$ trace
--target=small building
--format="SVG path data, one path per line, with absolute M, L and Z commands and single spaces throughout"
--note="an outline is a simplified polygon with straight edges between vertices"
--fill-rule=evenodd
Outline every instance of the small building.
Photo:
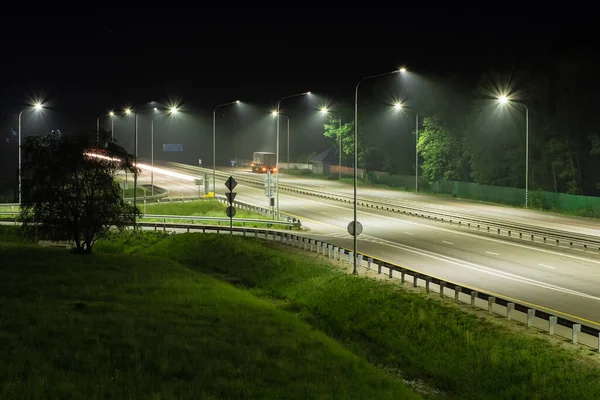
M 313 168 L 313 173 L 318 174 L 330 175 L 330 168 L 332 164 L 337 165 L 339 162 L 339 157 L 337 147 L 332 147 L 314 157 L 311 161 Z

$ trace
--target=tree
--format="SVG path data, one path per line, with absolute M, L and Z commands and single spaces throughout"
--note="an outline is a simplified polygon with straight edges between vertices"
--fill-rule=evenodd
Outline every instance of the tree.
M 335 140 L 336 148 L 339 148 L 339 139 L 341 134 L 342 142 L 342 154 L 349 155 L 353 154 L 354 148 L 353 123 L 343 123 L 340 128 L 339 120 L 335 119 L 330 119 L 328 123 L 324 124 L 324 136 Z
M 436 117 L 426 117 L 423 122 L 423 128 L 420 133 L 418 145 L 418 150 L 423 160 L 421 168 L 424 176 L 428 178 L 430 182 L 434 182 L 442 180 L 457 180 L 461 178 L 465 163 L 463 147 L 462 143 L 442 121 Z
M 73 137 L 66 137 L 55 133 L 27 138 L 23 145 L 24 162 L 22 170 L 23 198 L 21 210 L 21 219 L 26 229 L 34 229 L 56 240 L 72 240 L 75 244 L 77 254 L 91 253 L 94 243 L 112 227 L 122 229 L 135 223 L 137 216 L 141 213 L 133 206 L 125 203 L 120 195 L 121 191 L 115 180 L 116 172 L 125 169 L 132 173 L 138 173 L 131 156 L 121 147 L 114 143 L 106 132 L 101 132 L 100 141 L 96 140 L 96 134 Z M 94 146 L 97 142 L 105 144 L 100 150 Z M 101 154 L 101 157 L 95 157 L 90 154 Z

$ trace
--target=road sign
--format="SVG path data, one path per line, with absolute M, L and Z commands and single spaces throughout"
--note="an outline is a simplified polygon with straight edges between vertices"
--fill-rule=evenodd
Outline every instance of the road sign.
M 275 180 L 274 180 L 270 171 L 268 171 L 264 179 L 264 181 L 265 187 L 274 186 L 275 184 Z
M 226 210 L 226 214 L 230 219 L 230 234 L 234 233 L 233 232 L 232 225 L 232 221 L 235 214 L 237 210 L 232 205 L 237 193 L 233 192 L 233 189 L 238 185 L 234 178 L 230 176 L 225 183 L 225 185 L 229 191 L 226 195 L 227 200 L 229 204 Z
M 202 185 L 202 180 L 200 179 L 195 179 L 195 184 L 199 186 Z
M 349 234 L 353 236 L 355 236 L 354 221 L 351 221 L 348 226 L 347 229 Z M 358 236 L 362 233 L 363 229 L 363 228 L 362 224 L 358 221 L 356 221 L 356 236 Z
M 226 196 L 228 203 L 232 204 L 237 194 L 236 192 L 228 192 L 227 191 Z
M 271 198 L 275 197 L 276 191 L 274 187 L 266 187 L 264 191 L 265 196 Z
M 235 180 L 232 176 L 230 176 L 225 183 L 225 185 L 229 191 L 231 191 L 237 186 L 237 182 Z

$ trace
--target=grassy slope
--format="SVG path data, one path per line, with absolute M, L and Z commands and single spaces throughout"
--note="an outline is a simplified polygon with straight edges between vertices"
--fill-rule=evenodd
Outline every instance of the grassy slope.
M 195 234 L 174 236 L 152 247 L 148 253 L 176 260 L 203 271 L 211 271 L 230 281 L 251 288 L 254 293 L 273 298 L 314 326 L 343 341 L 357 353 L 392 370 L 399 369 L 405 377 L 425 379 L 459 399 L 583 399 L 598 398 L 600 391 L 600 371 L 591 364 L 578 359 L 584 351 L 576 355 L 540 338 L 533 338 L 500 328 L 454 308 L 446 307 L 422 295 L 407 293 L 396 285 L 348 275 L 335 271 L 328 265 L 315 263 L 305 256 L 286 253 L 240 237 Z
M 22 244 L 7 244 L 5 239 L 0 246 L 0 344 L 0 398 L 150 399 L 273 398 L 354 398 L 359 399 L 416 398 L 400 383 L 351 353 L 338 343 L 301 322 L 296 316 L 277 309 L 267 302 L 215 279 L 162 258 L 103 254 L 88 256 L 75 256 L 61 250 L 39 248 Z

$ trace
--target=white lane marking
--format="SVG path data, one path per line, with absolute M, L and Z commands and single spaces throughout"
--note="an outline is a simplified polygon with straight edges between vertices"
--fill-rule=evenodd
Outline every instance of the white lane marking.
M 497 256 L 499 256 L 499 254 L 494 252 L 486 251 L 486 253 Z
M 380 225 L 373 223 L 370 224 L 372 225 L 379 228 L 382 227 Z
M 452 245 L 455 243 L 443 240 L 442 243 L 444 243 Z
M 440 227 L 428 225 L 395 217 L 391 217 L 372 213 L 366 211 L 356 210 L 360 213 L 391 220 L 397 223 L 399 221 L 410 224 L 424 227 L 435 230 L 446 232 L 453 234 L 466 236 L 478 239 L 521 248 L 538 252 L 560 256 L 576 260 L 588 262 L 596 264 L 600 264 L 600 260 L 595 260 L 550 250 L 538 248 L 512 242 L 508 242 L 498 239 L 480 236 L 465 232 L 461 232 Z M 309 202 L 321 205 L 325 205 L 347 211 L 352 210 L 342 206 L 315 201 L 314 200 L 301 198 L 287 194 L 280 194 L 280 196 L 289 197 L 293 199 Z M 253 187 L 249 185 L 242 184 L 244 187 L 258 191 L 263 192 L 264 189 Z M 339 229 L 346 229 L 344 228 L 326 224 Z M 404 231 L 405 234 L 412 234 Z
M 541 264 L 541 263 L 537 265 L 542 266 L 547 268 L 554 269 L 555 269 L 555 267 L 544 264 Z
M 460 260 L 425 250 L 419 249 L 409 246 L 388 241 L 384 239 L 379 239 L 379 243 L 385 245 L 430 258 L 449 263 L 460 267 L 469 269 L 506 279 L 547 289 L 574 295 L 595 300 L 600 301 L 600 297 L 594 296 L 584 293 L 528 278 L 481 265 Z M 365 238 L 370 235 L 364 235 Z

